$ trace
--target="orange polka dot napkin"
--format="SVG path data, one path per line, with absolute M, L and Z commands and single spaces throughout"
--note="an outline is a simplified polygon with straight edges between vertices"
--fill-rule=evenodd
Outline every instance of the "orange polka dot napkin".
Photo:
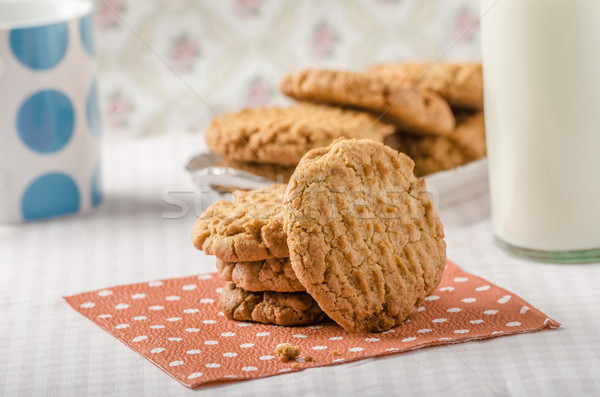
M 216 274 L 209 274 L 113 287 L 72 296 L 65 298 L 72 307 L 184 385 L 191 388 L 209 382 L 258 378 L 307 368 L 343 363 L 380 355 L 393 354 L 428 346 L 448 344 L 560 327 L 559 323 L 551 319 L 514 294 L 464 271 L 452 262 L 448 262 L 441 284 L 411 319 L 401 326 L 383 333 L 361 334 L 348 333 L 332 322 L 302 327 L 284 327 L 232 321 L 223 316 L 219 309 L 218 296 L 223 283 Z M 273 350 L 281 343 L 290 343 L 301 347 L 301 356 L 295 363 L 280 363 Z M 313 358 L 309 363 L 306 359 L 307 355 Z

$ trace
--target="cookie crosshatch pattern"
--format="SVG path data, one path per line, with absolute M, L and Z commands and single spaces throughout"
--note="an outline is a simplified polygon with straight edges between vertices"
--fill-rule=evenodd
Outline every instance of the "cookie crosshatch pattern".
M 218 296 L 224 283 L 215 273 L 181 278 L 118 286 L 67 297 L 67 301 L 73 308 L 184 385 L 192 388 L 208 382 L 259 378 L 314 367 L 340 364 L 376 356 L 391 354 L 432 346 L 556 328 L 561 325 L 514 294 L 464 271 L 452 262 L 448 262 L 441 284 L 425 301 L 416 314 L 403 325 L 383 333 L 353 334 L 330 322 L 304 327 L 281 327 L 228 320 L 218 308 Z M 275 350 L 282 342 L 297 345 L 301 348 L 300 358 L 295 361 L 294 370 L 291 363 L 281 363 L 275 357 Z M 305 356 L 311 356 L 313 361 L 304 360 Z
M 416 311 L 422 300 L 434 290 L 440 282 L 446 260 L 446 250 L 443 228 L 422 180 L 417 180 L 413 174 L 413 161 L 405 155 L 372 140 L 338 140 L 328 147 L 311 151 L 302 160 L 291 179 L 284 197 L 284 222 L 293 270 L 299 280 L 330 318 L 345 329 L 353 332 L 386 331 L 400 324 Z M 351 189 L 358 189 L 358 194 L 344 194 Z M 343 193 L 332 192 L 333 188 Z

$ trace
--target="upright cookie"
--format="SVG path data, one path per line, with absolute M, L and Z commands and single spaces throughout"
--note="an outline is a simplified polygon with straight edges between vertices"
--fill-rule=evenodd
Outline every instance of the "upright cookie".
M 233 282 L 236 286 L 248 291 L 261 291 L 292 292 L 305 291 L 305 289 L 298 280 L 292 268 L 289 258 L 274 258 L 262 261 L 246 262 L 225 262 L 221 260 L 217 259 L 217 268 L 221 278 Z
M 462 108 L 479 109 L 483 108 L 483 90 L 482 67 L 480 63 L 454 63 L 411 62 L 407 63 L 394 63 L 377 65 L 367 70 L 366 74 L 372 77 L 378 78 L 389 83 L 402 83 L 415 84 L 434 91 L 449 102 L 452 107 Z
M 442 137 L 428 137 L 409 135 L 402 131 L 386 138 L 385 143 L 395 149 L 406 154 L 414 160 L 415 164 L 414 172 L 419 177 L 431 174 L 439 171 L 451 169 L 486 156 L 485 127 L 483 113 L 479 112 L 474 114 L 462 113 L 457 115 L 457 127 L 452 134 Z
M 290 166 L 297 165 L 304 154 L 314 148 L 327 146 L 339 137 L 354 138 L 363 137 L 383 142 L 384 137 L 395 132 L 395 127 L 379 122 L 369 113 L 310 103 L 301 103 L 294 106 L 284 108 L 276 107 L 267 107 L 247 109 L 225 115 L 221 118 L 214 118 L 205 133 L 206 142 L 211 151 L 220 155 L 229 160 Z
M 272 324 L 284 326 L 309 325 L 322 321 L 326 316 L 311 296 L 304 292 L 283 293 L 279 292 L 249 292 L 237 287 L 232 283 L 227 283 L 223 288 L 220 297 L 220 307 L 227 318 L 239 321 L 252 321 L 267 324 Z
M 422 89 L 414 85 L 398 83 L 393 84 L 361 74 L 347 71 L 321 70 L 305 70 L 285 77 L 280 84 L 280 88 L 283 93 L 295 99 L 327 103 L 345 106 L 350 106 L 374 112 L 378 116 L 385 114 L 387 120 L 392 120 L 397 124 L 404 128 L 417 133 L 440 135 L 450 134 L 454 127 L 454 118 L 448 103 L 434 92 Z
M 195 247 L 228 262 L 243 261 L 257 261 L 277 257 L 282 258 L 289 257 L 286 236 L 283 230 L 281 207 L 283 193 L 286 185 L 274 185 L 264 189 L 249 191 L 236 191 L 234 201 L 220 201 L 210 206 L 197 220 L 192 231 L 192 241 Z
M 432 292 L 440 282 L 446 260 L 445 246 L 443 229 L 423 180 L 417 180 L 413 174 L 413 163 L 410 158 L 384 145 L 368 140 L 338 140 L 327 148 L 313 150 L 302 159 L 289 183 L 284 199 L 284 226 L 288 237 L 292 266 L 297 277 L 327 315 L 348 331 L 384 331 L 400 324 L 413 314 L 426 296 Z

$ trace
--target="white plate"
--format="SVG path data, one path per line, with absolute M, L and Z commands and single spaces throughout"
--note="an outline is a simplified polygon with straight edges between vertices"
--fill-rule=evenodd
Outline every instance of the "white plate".
M 430 192 L 437 208 L 447 206 L 462 200 L 482 194 L 488 190 L 488 165 L 487 158 L 483 158 L 462 166 L 449 170 L 438 172 L 425 177 L 428 191 Z
M 438 172 L 425 177 L 428 189 L 437 208 L 450 205 L 457 202 L 486 192 L 488 188 L 487 157 L 450 170 Z M 269 186 L 275 182 L 266 178 L 235 169 L 218 165 L 220 157 L 210 153 L 204 153 L 190 159 L 186 167 L 191 174 L 195 182 L 204 189 L 208 189 L 221 193 L 228 191 L 230 186 L 241 189 L 256 189 Z

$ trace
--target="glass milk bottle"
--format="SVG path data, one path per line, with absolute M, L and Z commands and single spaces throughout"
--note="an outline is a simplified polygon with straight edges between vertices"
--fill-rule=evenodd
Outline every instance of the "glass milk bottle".
M 482 0 L 482 31 L 485 107 L 493 227 L 497 244 L 515 255 L 535 260 L 554 262 L 581 262 L 600 261 L 600 0 Z

